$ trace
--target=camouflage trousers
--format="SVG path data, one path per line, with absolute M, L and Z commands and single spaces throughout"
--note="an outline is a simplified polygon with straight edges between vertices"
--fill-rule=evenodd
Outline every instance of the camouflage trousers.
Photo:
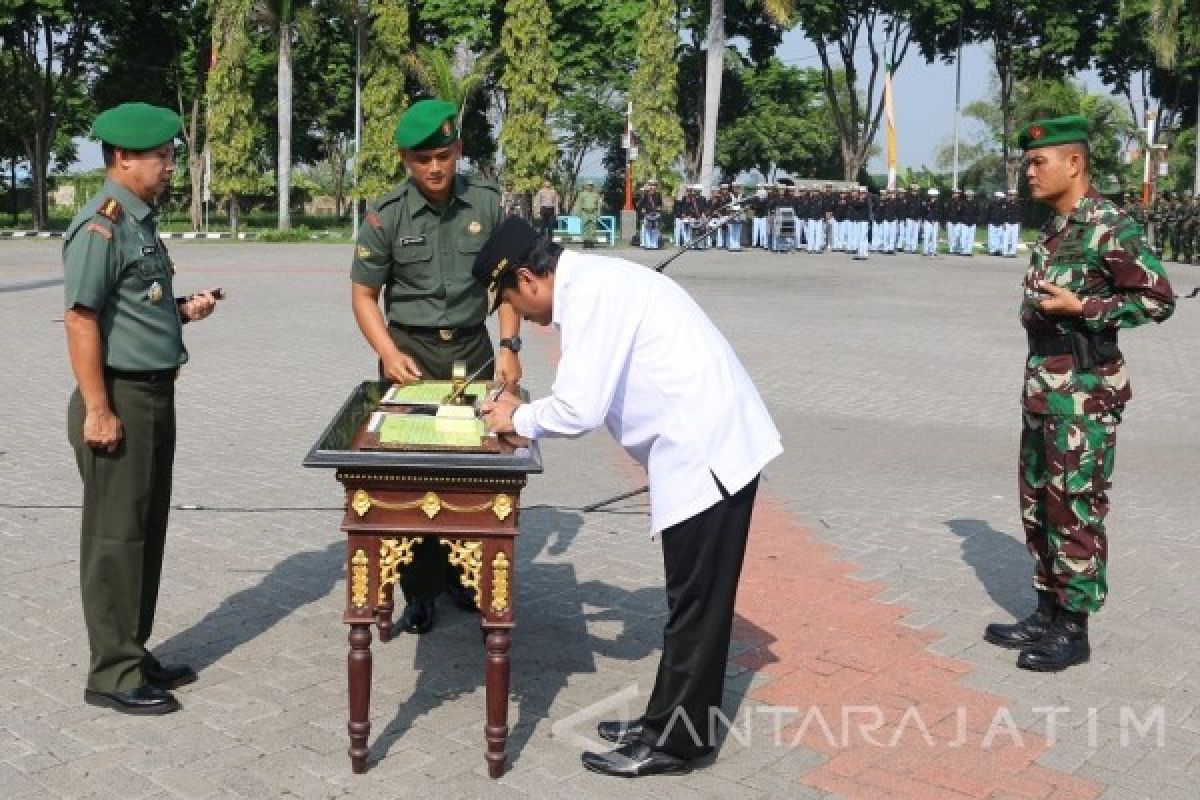
M 1098 612 L 1107 594 L 1106 570 L 1107 544 L 1104 521 L 1110 504 L 1107 495 L 1114 464 L 1116 430 L 1121 418 L 1121 408 L 1110 412 L 1076 416 L 1051 416 L 1024 412 L 1018 473 L 1020 505 L 1028 549 L 1035 561 L 1034 588 L 1055 593 L 1060 607 L 1079 612 Z

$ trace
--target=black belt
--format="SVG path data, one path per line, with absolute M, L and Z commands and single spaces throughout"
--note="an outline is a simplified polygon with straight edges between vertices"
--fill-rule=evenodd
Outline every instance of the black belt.
M 477 335 L 485 331 L 486 327 L 482 324 L 473 326 L 461 327 L 449 327 L 443 328 L 406 325 L 394 322 L 388 322 L 389 326 L 413 335 L 436 338 L 444 342 L 451 342 L 467 336 Z
M 172 382 L 177 378 L 178 368 L 159 370 L 127 370 L 105 367 L 105 374 L 122 380 L 155 383 L 160 382 Z
M 1030 356 L 1041 356 L 1070 355 L 1074 356 L 1077 368 L 1085 370 L 1092 369 L 1095 365 L 1111 362 L 1121 358 L 1116 331 L 1103 331 L 1096 333 L 1085 333 L 1081 332 L 1068 334 L 1038 335 L 1032 334 L 1028 335 L 1029 352 Z

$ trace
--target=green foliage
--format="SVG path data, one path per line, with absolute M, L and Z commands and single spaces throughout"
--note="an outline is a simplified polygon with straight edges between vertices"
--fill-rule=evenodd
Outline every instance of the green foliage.
M 1013 92 L 1013 118 L 1021 124 L 1037 119 L 1078 113 L 1088 118 L 1091 132 L 1091 171 L 1093 179 L 1102 189 L 1108 190 L 1110 183 L 1121 183 L 1120 153 L 1122 146 L 1135 132 L 1129 113 L 1113 96 L 1089 93 L 1080 83 L 1067 79 L 1030 80 L 1018 83 Z M 1002 157 L 1004 138 L 1003 117 L 998 96 L 999 84 L 993 82 L 992 97 L 967 105 L 963 115 L 977 124 L 977 135 L 964 137 L 960 145 L 961 185 L 991 190 L 1003 188 L 1006 182 Z M 938 149 L 938 166 L 946 170 L 952 163 L 952 142 L 945 142 Z
M 370 8 L 372 16 L 369 41 L 364 70 L 366 78 L 362 93 L 363 126 L 359 156 L 356 160 L 356 182 L 353 195 L 360 198 L 377 196 L 387 191 L 399 182 L 403 175 L 403 166 L 393 141 L 395 125 L 408 104 L 404 83 L 403 59 L 410 47 L 408 3 L 389 0 L 372 0 Z
M 632 126 L 638 143 L 639 155 L 633 166 L 634 181 L 639 184 L 649 179 L 658 179 L 666 193 L 673 193 L 679 184 L 677 165 L 684 148 L 684 139 L 677 110 L 677 81 L 678 65 L 676 53 L 677 33 L 674 26 L 676 11 L 675 0 L 647 0 L 645 10 L 639 21 L 639 35 L 637 51 L 637 66 L 630 83 L 629 96 L 633 105 Z
M 526 193 L 535 191 L 558 159 L 555 141 L 547 121 L 558 102 L 554 87 L 558 72 L 550 43 L 552 22 L 547 0 L 507 0 L 501 42 L 504 64 L 500 85 L 505 94 L 506 108 L 499 144 L 505 160 L 506 180 L 511 180 L 516 192 Z
M 249 90 L 250 73 L 245 65 L 250 46 L 248 31 L 248 18 L 251 0 L 215 0 L 212 7 L 214 62 L 209 75 L 207 94 L 209 143 L 212 166 L 212 185 L 215 193 L 230 195 L 259 191 L 263 184 L 262 176 L 256 162 L 263 127 Z
M 762 175 L 770 175 L 773 167 L 804 177 L 839 178 L 841 170 L 837 134 L 824 93 L 823 79 L 819 70 L 788 66 L 776 59 L 772 59 L 759 69 L 743 66 L 739 78 L 747 103 L 747 112 L 722 126 L 717 140 L 717 160 L 723 175 L 730 178 L 742 172 L 757 169 Z

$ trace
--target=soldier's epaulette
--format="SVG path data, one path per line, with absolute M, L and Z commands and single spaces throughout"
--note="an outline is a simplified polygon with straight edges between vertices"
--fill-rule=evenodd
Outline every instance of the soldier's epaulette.
M 122 210 L 122 207 L 118 201 L 110 197 L 102 201 L 97 208 L 97 214 L 106 218 L 115 223 L 118 221 Z
M 401 199 L 405 196 L 408 189 L 412 182 L 407 180 L 398 187 L 380 197 L 373 205 L 371 210 L 378 212 Z

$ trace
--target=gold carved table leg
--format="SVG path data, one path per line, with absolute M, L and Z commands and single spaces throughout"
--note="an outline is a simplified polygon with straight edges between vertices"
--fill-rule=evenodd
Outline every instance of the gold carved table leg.
M 347 664 L 349 705 L 348 731 L 350 740 L 349 754 L 353 773 L 365 773 L 370 729 L 369 712 L 372 674 L 371 625 L 374 620 L 371 590 L 375 571 L 371 568 L 374 561 L 372 537 L 351 536 L 348 542 L 347 577 L 347 603 L 345 621 L 351 625 L 348 641 L 350 647 Z
M 507 720 L 510 679 L 510 659 L 511 633 L 514 623 L 512 604 L 514 558 L 512 537 L 487 540 L 484 549 L 485 556 L 479 603 L 485 635 L 486 663 L 485 670 L 487 719 L 485 727 L 486 753 L 489 776 L 494 779 L 499 778 L 505 770 L 507 740 L 509 731 Z

